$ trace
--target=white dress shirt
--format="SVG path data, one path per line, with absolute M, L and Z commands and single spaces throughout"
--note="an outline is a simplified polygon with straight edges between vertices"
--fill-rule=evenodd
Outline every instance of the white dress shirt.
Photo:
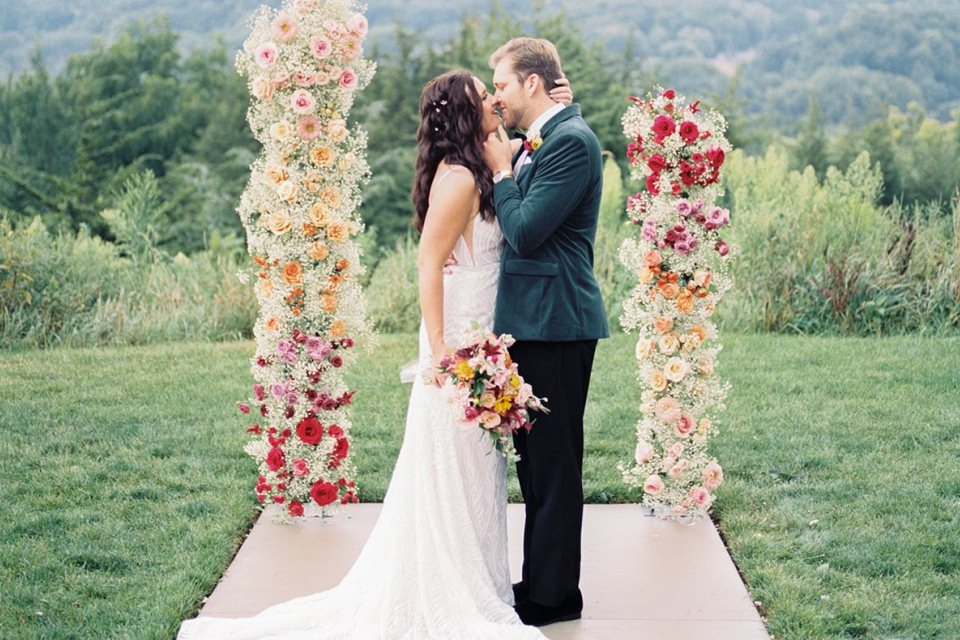
M 566 105 L 558 103 L 548 109 L 535 120 L 527 132 L 535 132 L 539 135 L 543 128 L 551 118 L 564 109 Z M 514 175 L 518 176 L 521 169 L 528 161 L 529 153 L 524 147 L 514 166 Z

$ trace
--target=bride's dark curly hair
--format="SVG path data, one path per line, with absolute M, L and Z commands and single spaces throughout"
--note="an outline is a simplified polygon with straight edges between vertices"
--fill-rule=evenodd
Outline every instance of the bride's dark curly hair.
M 485 221 L 493 218 L 492 187 L 492 173 L 483 161 L 483 102 L 475 87 L 473 74 L 462 70 L 454 70 L 434 78 L 423 89 L 420 100 L 420 123 L 417 134 L 417 156 L 412 194 L 415 211 L 413 223 L 418 232 L 422 231 L 427 213 L 429 196 L 438 165 L 444 159 L 451 165 L 462 165 L 472 173 L 480 190 L 480 215 Z

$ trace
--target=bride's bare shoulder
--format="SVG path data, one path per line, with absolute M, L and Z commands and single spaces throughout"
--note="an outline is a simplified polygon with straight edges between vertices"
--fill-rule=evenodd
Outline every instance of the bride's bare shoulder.
M 476 191 L 476 180 L 472 172 L 462 165 L 452 164 L 441 162 L 437 168 L 431 188 L 431 202 L 437 195 L 447 198 L 470 195 Z

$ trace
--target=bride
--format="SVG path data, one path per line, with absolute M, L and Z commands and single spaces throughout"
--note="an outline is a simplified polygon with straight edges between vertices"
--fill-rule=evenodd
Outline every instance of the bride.
M 504 458 L 491 450 L 491 441 L 477 426 L 459 422 L 454 409 L 443 401 L 435 366 L 475 324 L 492 329 L 502 237 L 493 212 L 490 171 L 483 165 L 483 140 L 500 125 L 492 98 L 480 80 L 465 71 L 445 73 L 428 83 L 421 94 L 417 161 L 413 192 L 416 228 L 421 232 L 418 261 L 420 304 L 423 318 L 420 329 L 420 368 L 410 396 L 404 439 L 378 521 L 353 567 L 338 586 L 328 591 L 290 600 L 246 619 L 197 618 L 183 622 L 178 638 L 409 640 L 517 640 L 545 638 L 536 628 L 523 625 L 515 612 L 507 556 L 506 524 L 507 478 Z M 564 81 L 554 96 L 567 104 L 572 96 Z

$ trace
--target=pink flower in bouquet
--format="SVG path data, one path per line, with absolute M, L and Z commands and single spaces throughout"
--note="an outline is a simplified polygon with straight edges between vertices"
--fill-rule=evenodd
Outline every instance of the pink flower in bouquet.
M 681 437 L 687 437 L 694 432 L 696 425 L 692 418 L 685 414 L 681 414 L 677 420 L 674 426 L 676 434 Z
M 677 400 L 670 396 L 666 396 L 657 401 L 654 408 L 654 412 L 657 418 L 662 422 L 669 424 L 675 423 L 680 416 L 680 408 Z
M 685 218 L 691 215 L 692 211 L 691 204 L 686 200 L 681 200 L 676 204 L 676 208 L 677 212 L 680 216 Z
M 647 478 L 644 483 L 643 488 L 646 493 L 652 495 L 658 495 L 663 491 L 664 487 L 663 481 L 659 475 L 654 474 Z
M 289 503 L 288 507 L 288 511 L 291 516 L 296 517 L 302 517 L 304 514 L 304 509 L 301 501 L 294 500 Z
M 263 384 L 256 383 L 253 387 L 255 397 L 257 401 L 263 401 L 265 396 Z
M 295 9 L 299 15 L 304 16 L 308 14 L 315 6 L 317 0 L 295 0 L 294 5 Z
M 316 361 L 322 360 L 333 351 L 333 346 L 317 336 L 312 336 L 307 339 L 305 346 L 308 357 Z
M 659 174 L 652 174 L 646 177 L 646 186 L 649 193 L 654 196 L 659 195 L 660 191 L 659 184 L 658 184 L 660 176 Z
M 715 169 L 719 169 L 723 165 L 725 158 L 725 153 L 723 149 L 719 147 L 709 149 L 706 153 L 706 157 L 708 161 Z
M 361 14 L 356 14 L 347 21 L 346 28 L 353 35 L 357 37 L 365 37 L 368 31 L 368 22 L 365 16 Z
M 647 161 L 647 165 L 653 173 L 658 174 L 665 168 L 667 164 L 665 159 L 663 155 L 659 154 L 652 154 Z
M 330 41 L 323 37 L 314 35 L 311 39 L 310 46 L 311 54 L 318 59 L 322 59 L 328 57 L 332 52 L 332 46 Z
M 277 344 L 277 352 L 281 359 L 286 363 L 291 365 L 297 363 L 297 346 L 295 342 L 285 339 L 280 339 Z
M 237 403 L 238 408 L 242 413 L 247 414 L 250 412 L 250 406 L 246 403 L 241 402 Z
M 667 452 L 669 456 L 675 459 L 679 458 L 682 454 L 684 450 L 684 446 L 681 442 L 676 442 L 668 448 Z
M 339 77 L 339 84 L 341 88 L 349 90 L 357 88 L 358 82 L 358 77 L 352 68 L 345 68 L 341 73 Z
M 716 490 L 723 482 L 723 472 L 721 467 L 717 462 L 713 461 L 708 464 L 703 473 L 703 485 L 707 490 L 712 491 Z
M 667 472 L 670 477 L 675 478 L 679 477 L 688 469 L 690 465 L 689 461 L 684 459 L 685 460 L 680 460 L 673 464 Z
M 319 479 L 312 487 L 310 493 L 312 499 L 320 506 L 325 506 L 335 501 L 338 495 L 338 489 L 336 485 Z
M 729 222 L 729 211 L 719 207 L 712 207 L 706 216 L 705 226 L 708 230 L 712 230 L 720 228 Z
M 676 93 L 674 89 L 668 89 L 661 93 L 661 96 L 669 100 L 671 100 L 675 99 L 676 95 Z
M 656 117 L 651 128 L 654 133 L 656 144 L 662 144 L 663 140 L 673 134 L 676 130 L 676 124 L 673 118 L 667 115 L 661 115 Z
M 313 113 L 316 107 L 316 101 L 312 94 L 304 89 L 298 89 L 292 94 L 290 102 L 291 107 L 294 112 L 303 115 Z
M 299 30 L 296 20 L 291 16 L 285 12 L 280 12 L 273 21 L 271 27 L 272 32 L 275 37 L 282 42 L 289 42 L 295 39 Z
M 295 72 L 293 76 L 293 82 L 298 86 L 306 88 L 315 84 L 315 76 L 307 71 L 301 69 Z
M 653 218 L 647 218 L 643 223 L 641 233 L 642 239 L 648 242 L 657 242 L 656 220 Z
M 335 355 L 329 359 L 330 363 L 334 368 L 339 368 L 343 365 L 343 361 L 342 357 L 338 355 Z
M 277 46 L 272 42 L 267 42 L 260 45 L 255 52 L 255 58 L 258 65 L 262 68 L 267 69 L 271 68 L 277 63 L 279 56 Z
M 340 24 L 333 20 L 328 20 L 323 24 L 329 38 L 335 41 L 340 40 L 344 35 L 344 30 Z
M 294 475 L 298 477 L 303 477 L 309 474 L 309 468 L 305 460 L 301 459 L 295 459 L 292 465 Z
M 699 129 L 695 123 L 689 120 L 681 122 L 679 133 L 680 137 L 688 144 L 693 144 L 699 138 Z
M 627 157 L 631 165 L 636 164 L 641 158 L 643 148 L 642 139 L 637 138 L 637 141 L 629 143 L 627 147 Z
M 480 421 L 486 428 L 491 429 L 499 426 L 502 420 L 501 416 L 494 411 L 484 411 L 480 416 Z
M 718 241 L 715 246 L 716 251 L 722 256 L 728 255 L 729 251 L 729 246 L 726 242 L 722 241 Z
M 285 455 L 280 447 L 274 446 L 269 452 L 266 458 L 266 466 L 272 471 L 276 471 L 283 467 L 285 463 Z
M 310 141 L 316 139 L 319 135 L 321 131 L 320 121 L 315 117 L 311 115 L 307 115 L 300 118 L 298 122 L 298 132 L 301 138 L 306 141 Z
M 699 508 L 703 508 L 709 505 L 710 499 L 709 493 L 703 486 L 694 486 L 689 491 L 688 495 Z

